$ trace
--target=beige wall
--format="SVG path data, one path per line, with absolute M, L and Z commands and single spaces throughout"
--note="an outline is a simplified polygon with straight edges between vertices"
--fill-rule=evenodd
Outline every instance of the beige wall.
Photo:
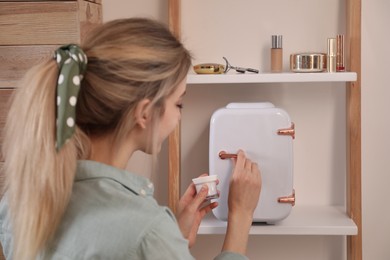
M 389 67 L 390 51 L 389 46 L 390 36 L 389 32 L 390 18 L 388 13 L 390 9 L 390 0 L 363 0 L 362 15 L 362 160 L 363 215 L 363 250 L 364 260 L 376 259 L 381 260 L 390 259 L 390 209 L 384 199 L 389 195 L 390 171 L 390 136 L 388 130 L 390 126 L 389 114 L 390 108 L 390 98 Z
M 168 1 L 154 0 L 103 0 L 103 19 L 106 21 L 114 19 L 130 17 L 145 17 L 157 19 L 164 22 L 168 21 Z
M 182 160 L 182 184 L 184 189 L 193 177 L 208 171 L 208 121 L 213 111 L 231 101 L 270 101 L 288 112 L 296 124 L 297 136 L 294 146 L 295 165 L 293 170 L 299 204 L 344 204 L 345 168 L 345 87 L 340 83 L 295 84 L 228 85 L 189 86 L 183 113 Z M 199 0 L 195 1 L 182 1 L 182 35 L 184 44 L 194 53 L 195 63 L 206 62 L 222 62 L 222 56 L 227 56 L 233 65 L 259 67 L 263 71 L 269 70 L 269 45 L 271 34 L 284 34 L 284 69 L 288 68 L 288 55 L 295 51 L 326 51 L 326 38 L 345 32 L 343 0 L 300 0 L 295 6 L 282 0 L 266 1 Z M 386 197 L 390 178 L 390 166 L 387 162 L 390 139 L 385 131 L 390 128 L 387 112 L 390 108 L 390 89 L 385 82 L 386 59 L 390 58 L 388 47 L 389 36 L 384 25 L 390 24 L 387 12 L 390 8 L 390 1 L 384 0 L 363 0 L 362 33 L 362 124 L 363 236 L 363 251 L 364 259 L 384 260 L 390 258 L 390 247 L 386 244 L 390 239 L 390 226 L 387 222 L 390 217 L 390 211 L 381 200 Z M 251 236 L 247 255 L 253 259 L 345 259 L 345 239 L 341 237 L 325 236 Z M 167 21 L 167 1 L 117 0 L 103 0 L 104 21 L 122 17 L 145 16 Z M 223 235 L 200 236 L 192 253 L 199 259 L 209 259 L 219 251 L 223 240 Z M 162 203 L 166 203 L 166 157 L 166 147 L 164 147 L 155 177 L 157 199 Z M 130 163 L 128 169 L 150 176 L 150 158 L 138 153 Z M 280 245 L 284 245 L 285 249 L 280 251 Z

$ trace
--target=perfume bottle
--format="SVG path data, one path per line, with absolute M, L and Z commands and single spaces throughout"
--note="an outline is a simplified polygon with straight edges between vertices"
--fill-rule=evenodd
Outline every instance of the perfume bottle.
M 271 72 L 280 72 L 282 71 L 283 63 L 283 56 L 282 39 L 282 35 L 272 35 L 271 57 Z
M 336 72 L 336 38 L 328 38 L 327 43 L 327 72 Z

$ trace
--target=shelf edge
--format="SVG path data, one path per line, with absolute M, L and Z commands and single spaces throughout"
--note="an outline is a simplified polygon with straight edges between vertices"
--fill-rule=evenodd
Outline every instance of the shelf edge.
M 357 74 L 354 72 L 347 72 L 327 73 L 271 73 L 249 74 L 206 74 L 202 75 L 196 74 L 188 74 L 187 79 L 187 84 L 220 84 L 249 83 L 283 83 L 306 82 L 351 82 L 357 80 Z
M 255 224 L 251 227 L 250 234 L 253 235 L 357 235 L 357 227 L 353 220 L 347 216 L 344 208 L 336 206 L 298 206 L 294 208 L 289 217 L 274 225 L 260 224 Z M 211 214 L 204 219 L 199 228 L 198 234 L 226 234 L 226 223 L 217 219 Z

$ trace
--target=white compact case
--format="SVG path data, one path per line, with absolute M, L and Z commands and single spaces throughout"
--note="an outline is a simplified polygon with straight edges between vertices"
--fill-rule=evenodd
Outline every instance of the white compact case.
M 218 219 L 226 221 L 228 214 L 228 203 L 229 183 L 233 168 L 233 163 L 231 159 L 223 159 L 222 153 L 235 154 L 240 149 L 244 150 L 248 158 L 258 163 L 261 172 L 262 182 L 262 188 L 258 205 L 254 213 L 254 222 L 265 222 L 271 224 L 286 218 L 290 213 L 295 203 L 295 192 L 293 188 L 293 140 L 295 136 L 294 125 L 285 111 L 279 108 L 275 108 L 272 103 L 266 102 L 262 103 L 230 103 L 224 108 L 219 109 L 213 113 L 210 123 L 209 164 L 210 175 L 218 175 L 219 181 L 220 198 L 215 200 L 219 202 L 219 206 L 212 211 Z

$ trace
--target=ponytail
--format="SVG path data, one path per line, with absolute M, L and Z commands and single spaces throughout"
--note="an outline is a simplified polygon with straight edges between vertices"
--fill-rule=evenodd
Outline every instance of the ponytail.
M 57 153 L 55 146 L 55 87 L 58 75 L 58 69 L 54 60 L 50 60 L 42 64 L 36 66 L 27 73 L 14 94 L 4 130 L 4 144 L 2 148 L 5 161 L 4 168 L 6 177 L 7 195 L 10 211 L 10 215 L 14 237 L 14 247 L 13 258 L 19 260 L 36 258 L 57 229 L 70 197 L 75 174 L 77 157 L 82 151 L 82 146 L 77 137 L 69 142 Z M 80 131 L 76 130 L 76 135 L 80 137 Z

